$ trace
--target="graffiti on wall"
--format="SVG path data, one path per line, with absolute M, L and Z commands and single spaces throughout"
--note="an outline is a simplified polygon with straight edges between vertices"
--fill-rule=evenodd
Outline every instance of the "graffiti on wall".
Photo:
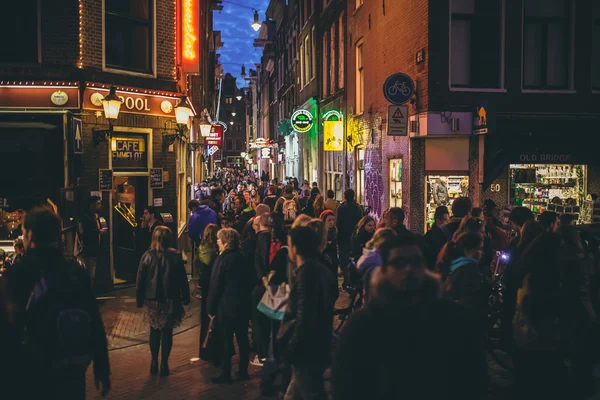
M 379 148 L 368 148 L 365 153 L 365 205 L 370 206 L 372 210 L 372 215 L 373 215 L 380 219 L 382 215 L 383 195 L 384 185 L 382 175 L 382 160 L 379 152 Z

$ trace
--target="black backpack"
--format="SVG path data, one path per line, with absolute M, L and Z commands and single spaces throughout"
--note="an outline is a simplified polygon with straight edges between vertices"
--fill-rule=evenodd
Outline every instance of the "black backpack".
M 81 282 L 80 276 L 75 269 L 80 267 L 66 263 L 59 269 L 43 273 L 35 283 L 30 295 L 27 307 L 26 341 L 38 361 L 43 366 L 55 369 L 68 368 L 78 368 L 84 371 L 89 365 L 93 358 L 92 320 L 88 305 L 89 299 L 91 287 Z

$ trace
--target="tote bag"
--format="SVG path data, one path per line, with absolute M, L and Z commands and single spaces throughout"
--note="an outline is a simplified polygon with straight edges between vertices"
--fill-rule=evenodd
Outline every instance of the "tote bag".
M 276 286 L 271 285 L 267 286 L 266 290 L 262 297 L 260 302 L 257 307 L 258 310 L 270 318 L 279 321 L 283 321 L 288 311 L 288 306 L 289 294 L 288 285 L 284 283 L 280 285 Z

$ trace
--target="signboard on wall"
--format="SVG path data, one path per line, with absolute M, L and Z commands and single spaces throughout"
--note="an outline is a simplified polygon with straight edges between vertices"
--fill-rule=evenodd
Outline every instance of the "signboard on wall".
M 223 127 L 219 124 L 213 124 L 210 131 L 209 135 L 205 140 L 207 146 L 222 146 L 223 144 Z
M 324 151 L 343 151 L 343 121 L 324 121 Z
M 388 136 L 408 136 L 408 111 L 409 113 L 408 106 L 404 105 L 389 105 L 388 108 Z
M 150 185 L 151 189 L 163 189 L 164 187 L 163 174 L 163 169 L 161 168 L 151 168 L 149 172 L 150 172 Z
M 261 159 L 269 159 L 271 158 L 272 148 L 270 147 L 264 147 L 260 149 L 261 157 Z
M 129 170 L 133 169 L 140 170 L 145 170 L 147 167 L 147 147 L 146 143 L 147 139 L 147 135 L 141 134 L 119 133 L 117 131 L 111 139 L 112 163 L 113 169 L 124 169 Z
M 484 134 L 488 133 L 488 114 L 489 108 L 488 101 L 481 101 L 476 105 L 473 117 L 473 134 Z
M 309 111 L 300 109 L 293 113 L 290 121 L 293 129 L 296 131 L 301 133 L 309 131 L 313 125 L 313 116 Z
M 128 91 L 116 90 L 116 95 L 121 99 L 122 103 L 120 110 L 121 113 L 131 113 L 149 115 L 175 117 L 174 108 L 180 100 L 176 93 L 164 92 L 140 93 Z M 83 97 L 83 105 L 84 109 L 103 111 L 102 100 L 109 92 L 108 88 L 89 87 L 85 89 Z M 163 93 L 161 94 L 154 94 L 152 93 Z
M 113 170 L 109 169 L 99 169 L 99 185 L 98 187 L 99 191 L 112 191 L 113 189 Z

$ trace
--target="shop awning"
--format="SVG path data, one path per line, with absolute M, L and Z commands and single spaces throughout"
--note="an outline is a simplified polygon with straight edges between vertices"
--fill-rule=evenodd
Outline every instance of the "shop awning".
M 498 119 L 497 124 L 497 130 L 485 136 L 484 177 L 484 187 L 492 183 L 501 173 L 508 164 L 569 164 L 600 165 L 600 157 L 598 157 L 598 145 L 600 134 L 600 121 L 586 120 L 558 120 L 548 119 L 544 120 L 522 119 Z

